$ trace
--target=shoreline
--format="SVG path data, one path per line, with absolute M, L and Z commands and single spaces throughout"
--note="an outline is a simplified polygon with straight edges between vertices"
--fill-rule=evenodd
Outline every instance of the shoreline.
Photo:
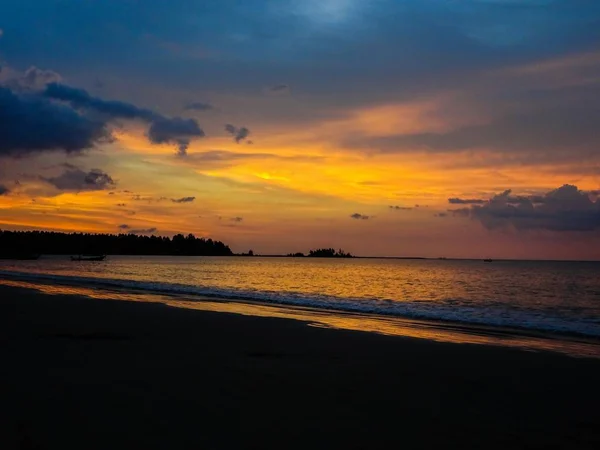
M 1 286 L 0 291 L 0 347 L 3 364 L 0 374 L 0 447 L 8 449 L 195 448 L 387 448 L 401 444 L 409 448 L 449 447 L 502 449 L 511 448 L 596 448 L 600 441 L 600 418 L 596 412 L 600 397 L 600 361 L 545 352 L 531 352 L 488 345 L 451 344 L 422 339 L 313 327 L 297 320 L 175 308 L 159 303 L 124 301 L 115 293 L 96 293 L 107 298 L 59 294 L 51 295 L 28 289 Z
M 533 328 L 497 325 L 484 323 L 380 314 L 365 312 L 318 308 L 306 305 L 262 301 L 258 299 L 225 296 L 129 287 L 116 283 L 111 279 L 77 277 L 25 272 L 11 274 L 0 280 L 0 285 L 11 285 L 25 287 L 55 294 L 67 293 L 93 296 L 97 298 L 107 298 L 115 296 L 129 301 L 159 303 L 180 308 L 267 317 L 280 317 L 308 323 L 318 326 L 398 336 L 414 337 L 442 342 L 476 344 L 518 348 L 535 351 L 552 351 L 576 357 L 600 358 L 600 338 L 587 334 L 553 331 Z M 131 280 L 118 280 L 126 282 Z

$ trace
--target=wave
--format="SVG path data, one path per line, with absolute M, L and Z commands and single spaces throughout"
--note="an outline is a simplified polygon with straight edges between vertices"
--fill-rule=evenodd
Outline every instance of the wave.
M 442 304 L 429 301 L 407 300 L 398 301 L 377 299 L 353 298 L 344 298 L 322 295 L 309 297 L 300 293 L 234 290 L 170 283 L 107 278 L 73 276 L 0 270 L 0 275 L 34 281 L 45 281 L 90 287 L 122 289 L 169 295 L 190 295 L 185 301 L 203 301 L 200 297 L 216 299 L 263 303 L 350 313 L 367 314 L 413 319 L 420 319 L 528 330 L 593 337 L 600 337 L 600 323 L 594 319 L 570 318 L 551 316 L 545 311 L 537 311 L 512 308 L 489 302 L 477 307 L 461 305 L 459 301 Z

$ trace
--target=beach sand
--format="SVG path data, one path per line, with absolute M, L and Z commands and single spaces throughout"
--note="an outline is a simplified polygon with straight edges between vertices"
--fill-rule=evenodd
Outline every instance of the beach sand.
M 572 358 L 552 353 L 536 353 L 491 346 L 439 343 L 421 339 L 383 336 L 371 333 L 315 328 L 298 321 L 179 309 L 163 305 L 92 299 L 80 296 L 48 295 L 25 289 L 0 286 L 0 449 L 292 449 L 325 448 L 362 449 L 391 448 L 563 449 L 600 448 L 600 360 Z

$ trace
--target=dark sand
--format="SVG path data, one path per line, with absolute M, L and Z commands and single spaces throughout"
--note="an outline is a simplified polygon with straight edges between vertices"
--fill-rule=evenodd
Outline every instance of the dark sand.
M 177 309 L 162 305 L 98 300 L 72 296 L 50 296 L 19 288 L 0 287 L 0 449 L 152 449 L 331 448 L 354 449 L 396 448 L 559 449 L 600 448 L 600 360 L 572 358 L 548 353 L 534 353 L 489 346 L 448 344 L 356 332 L 313 328 L 296 321 Z

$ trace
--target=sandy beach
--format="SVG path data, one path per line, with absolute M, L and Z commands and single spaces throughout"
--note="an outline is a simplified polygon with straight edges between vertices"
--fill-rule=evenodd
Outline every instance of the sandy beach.
M 356 449 L 391 448 L 481 448 L 493 449 L 548 448 L 600 448 L 600 361 L 541 352 L 536 353 L 484 345 L 443 344 L 422 339 L 383 336 L 371 333 L 316 328 L 297 321 L 172 308 L 164 305 L 102 300 L 70 295 L 46 295 L 32 290 L 1 286 L 0 291 L 0 449 L 116 449 L 333 448 Z

